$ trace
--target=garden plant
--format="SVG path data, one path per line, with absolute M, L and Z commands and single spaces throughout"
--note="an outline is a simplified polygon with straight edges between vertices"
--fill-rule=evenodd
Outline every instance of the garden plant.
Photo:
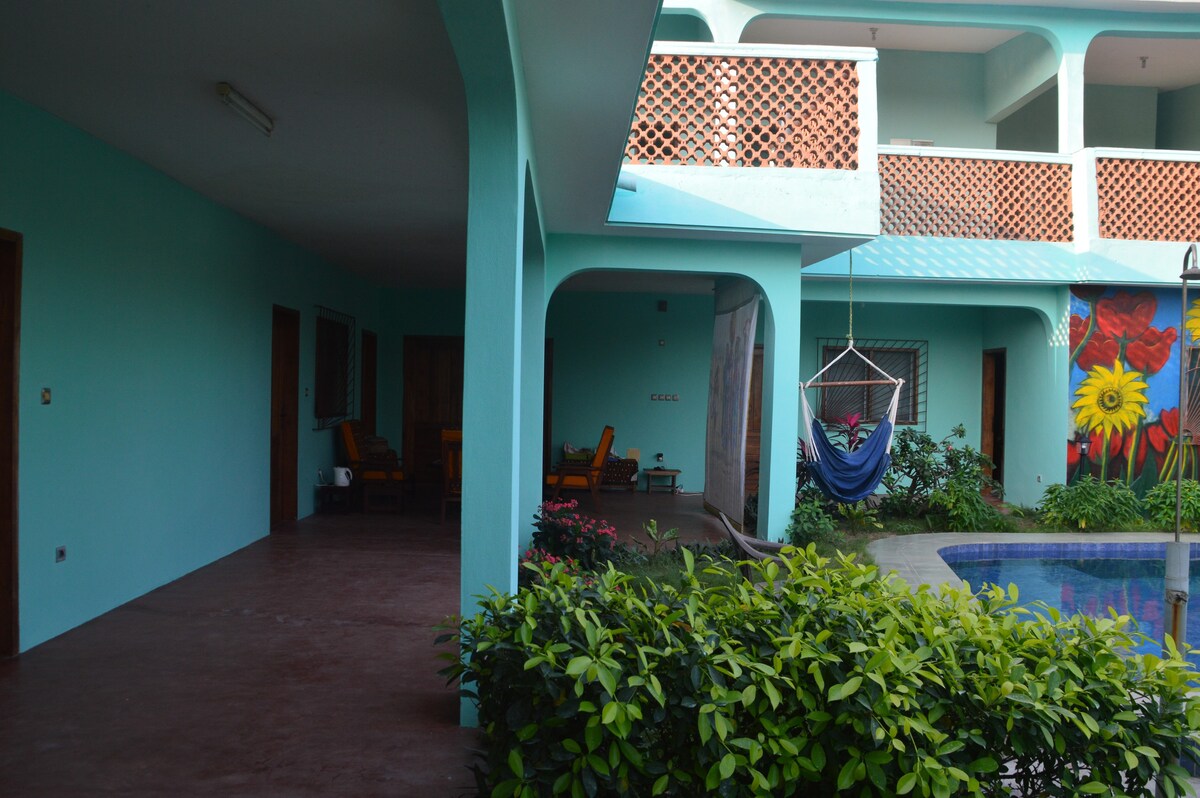
M 1130 487 L 1122 481 L 1102 481 L 1088 474 L 1070 485 L 1057 484 L 1049 486 L 1044 493 L 1038 509 L 1042 523 L 1054 527 L 1075 527 L 1079 529 L 1093 531 L 1134 529 L 1143 526 L 1142 505 Z
M 739 580 L 734 562 L 696 559 L 685 550 L 681 588 L 638 583 L 610 566 L 589 583 L 557 565 L 542 566 L 542 578 L 516 595 L 495 594 L 480 600 L 480 612 L 455 626 L 461 653 L 446 671 L 476 703 L 487 750 L 478 772 L 482 794 L 497 796 L 785 796 L 794 795 L 1049 796 L 1108 795 L 1150 796 L 1156 778 L 1167 795 L 1183 794 L 1187 774 L 1171 762 L 1197 751 L 1200 703 L 1186 691 L 1195 673 L 1179 656 L 1122 656 L 1134 638 L 1126 618 L 1061 617 L 1049 608 L 1019 609 L 1014 589 L 921 591 L 843 556 L 831 561 L 808 547 L 777 563 L 748 563 L 750 578 Z M 699 574 L 716 571 L 724 578 L 705 583 Z

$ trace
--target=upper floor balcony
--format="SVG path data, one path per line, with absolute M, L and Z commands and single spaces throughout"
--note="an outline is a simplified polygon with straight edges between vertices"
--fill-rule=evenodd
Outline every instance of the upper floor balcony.
M 1137 37 L 1134 29 L 1103 34 L 1057 53 L 1053 28 L 961 27 L 786 18 L 767 15 L 743 25 L 738 45 L 703 42 L 705 31 L 660 20 L 659 35 L 695 34 L 693 43 L 657 42 L 647 70 L 626 147 L 621 186 L 614 199 L 610 222 L 813 236 L 846 250 L 860 236 L 880 235 L 1001 242 L 1034 242 L 1112 260 L 1116 277 L 1155 245 L 1200 238 L 1200 31 Z
M 692 45 L 660 42 L 654 47 L 640 93 L 608 222 L 615 224 L 791 236 L 803 242 L 806 263 L 874 237 L 879 231 L 875 52 L 867 48 Z

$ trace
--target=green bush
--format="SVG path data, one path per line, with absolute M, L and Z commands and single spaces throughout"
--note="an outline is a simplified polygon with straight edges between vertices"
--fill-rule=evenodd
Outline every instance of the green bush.
M 1020 795 L 1151 795 L 1150 781 L 1158 777 L 1169 795 L 1182 794 L 1187 775 L 1171 761 L 1197 750 L 1200 702 L 1186 693 L 1192 669 L 1178 657 L 1118 656 L 1132 642 L 1128 618 L 1060 618 L 1054 610 L 1014 610 L 1015 597 L 1001 589 L 910 592 L 906 584 L 843 557 L 833 564 L 810 547 L 782 563 L 753 563 L 749 580 L 736 579 L 734 563 L 710 561 L 704 570 L 726 578 L 701 584 L 690 553 L 685 553 L 683 587 L 633 587 L 629 577 L 610 568 L 589 585 L 556 566 L 517 596 L 495 594 L 480 601 L 481 612 L 458 626 L 461 655 L 447 671 L 477 703 L 486 749 L 479 773 L 481 793 L 494 796 L 767 796 L 822 795 L 889 796 Z
M 952 428 L 951 433 L 938 442 L 927 433 L 908 427 L 895 434 L 891 451 L 891 464 L 882 480 L 888 492 L 882 500 L 884 510 L 891 514 L 910 517 L 921 517 L 936 508 L 933 502 L 935 493 L 955 493 L 973 486 L 976 493 L 987 487 L 996 495 L 1002 495 L 1002 486 L 986 474 L 994 464 L 988 456 L 970 446 L 954 447 L 952 439 L 965 437 L 965 427 L 961 423 Z M 958 489 L 950 489 L 951 483 L 958 483 Z M 945 503 L 945 496 L 938 500 Z
M 1143 503 L 1149 518 L 1154 525 L 1164 529 L 1173 530 L 1175 522 L 1176 502 L 1176 482 L 1173 480 L 1157 484 L 1146 493 Z M 1200 482 L 1185 478 L 1180 485 L 1181 509 L 1181 526 L 1183 530 L 1193 532 L 1200 530 Z
M 1098 530 L 1126 529 L 1139 527 L 1143 523 L 1141 502 L 1126 483 L 1119 481 L 1105 482 L 1088 475 L 1069 485 L 1058 484 L 1050 485 L 1045 491 L 1038 509 L 1042 523 L 1051 526 Z
M 836 548 L 845 544 L 845 536 L 837 529 L 833 518 L 825 508 L 823 500 L 815 496 L 804 496 L 797 503 L 791 515 L 791 522 L 785 531 L 791 544 L 798 547 L 806 546 L 810 543 L 815 543 L 822 547 Z
M 949 531 L 959 532 L 982 531 L 1011 531 L 1016 525 L 985 499 L 981 493 L 978 480 L 967 478 L 951 478 L 944 487 L 934 491 L 929 498 L 931 524 Z

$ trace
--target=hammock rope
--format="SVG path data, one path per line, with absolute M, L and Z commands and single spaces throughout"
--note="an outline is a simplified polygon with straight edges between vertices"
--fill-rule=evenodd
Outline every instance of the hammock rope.
M 847 336 L 847 347 L 809 380 L 801 383 L 800 390 L 805 426 L 809 432 L 809 446 L 804 448 L 810 477 L 825 494 L 840 502 L 854 503 L 875 492 L 891 462 L 890 454 L 901 393 L 905 380 L 893 377 L 855 348 L 853 333 L 853 255 L 851 250 L 849 279 L 849 328 Z M 835 387 L 865 387 L 874 385 L 892 385 L 893 393 L 886 415 L 858 449 L 849 452 L 838 449 L 829 440 L 824 428 L 813 412 L 805 392 L 811 388 L 823 389 Z M 876 379 L 854 380 L 821 380 L 822 376 L 851 353 L 882 377 Z

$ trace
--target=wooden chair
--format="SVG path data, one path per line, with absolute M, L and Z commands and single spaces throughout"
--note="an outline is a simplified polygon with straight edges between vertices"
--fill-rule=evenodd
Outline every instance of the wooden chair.
M 611 449 L 615 429 L 611 426 L 605 426 L 599 443 L 596 448 L 590 461 L 586 463 L 561 462 L 555 467 L 553 472 L 546 477 L 546 485 L 554 487 L 552 499 L 557 499 L 562 488 L 590 490 L 596 509 L 601 509 L 599 490 L 602 479 L 604 465 Z
M 458 502 L 461 508 L 462 494 L 462 430 L 441 429 L 441 456 L 443 479 L 441 501 L 441 524 L 445 523 L 447 503 Z
M 341 423 L 342 440 L 349 466 L 352 470 L 354 482 L 362 496 L 362 508 L 364 512 L 370 508 L 372 496 L 382 494 L 394 497 L 397 510 L 402 506 L 405 475 L 395 451 L 389 448 L 387 440 L 376 436 L 369 436 L 364 433 L 359 420 L 349 420 Z

